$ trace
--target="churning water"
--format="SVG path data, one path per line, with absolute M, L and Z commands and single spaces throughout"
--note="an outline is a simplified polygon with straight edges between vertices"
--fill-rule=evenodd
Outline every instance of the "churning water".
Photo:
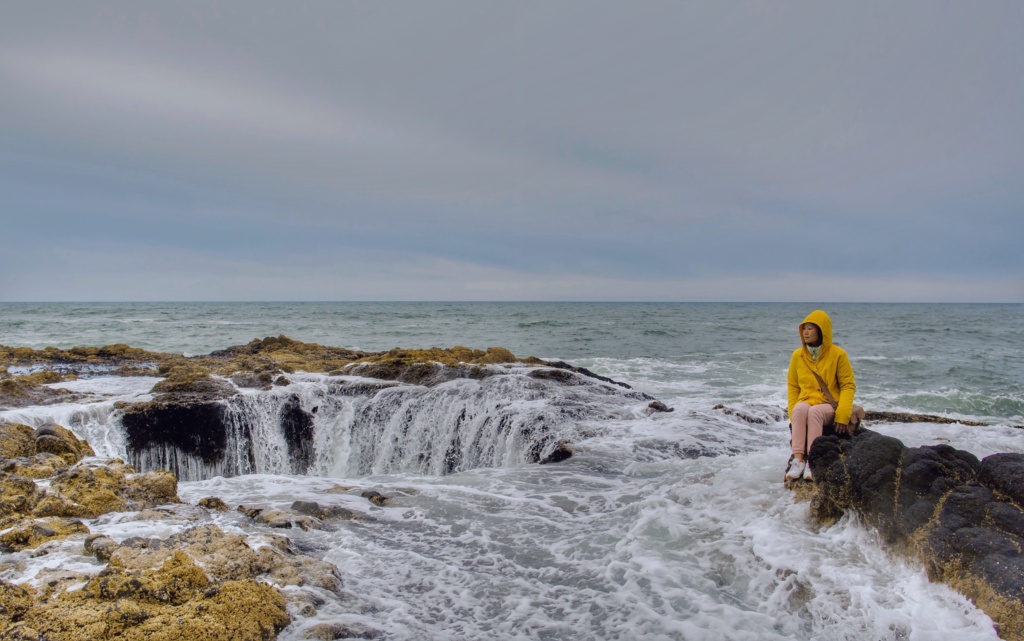
M 272 335 L 369 351 L 394 347 L 505 346 L 518 355 L 565 360 L 625 383 L 676 408 L 673 413 L 649 413 L 643 396 L 610 386 L 561 386 L 516 372 L 480 380 L 456 380 L 430 388 L 320 375 L 293 375 L 291 385 L 265 392 L 246 391 L 228 403 L 240 433 L 258 434 L 235 463 L 212 469 L 199 460 L 174 460 L 184 479 L 178 493 L 188 503 L 213 494 L 229 502 L 286 508 L 300 498 L 350 507 L 368 518 L 341 522 L 333 530 L 287 531 L 299 550 L 337 565 L 345 579 L 342 595 L 323 593 L 315 617 L 296 616 L 280 638 L 299 640 L 312 624 L 335 622 L 388 639 L 751 639 L 996 639 L 990 620 L 954 590 L 928 582 L 922 567 L 889 556 L 872 533 L 852 517 L 820 530 L 780 482 L 788 448 L 785 416 L 785 369 L 808 305 L 682 304 L 253 303 L 249 304 L 0 304 L 0 344 L 37 347 L 127 343 L 146 349 L 198 354 Z M 897 424 L 869 426 L 915 445 L 944 442 L 982 457 L 998 451 L 1024 452 L 1024 383 L 1024 305 L 831 305 L 836 342 L 849 351 L 858 380 L 858 401 L 870 410 L 910 411 L 990 422 L 992 426 Z M 93 395 L 78 403 L 4 411 L 0 418 L 33 424 L 55 419 L 89 440 L 100 455 L 127 457 L 115 401 L 144 400 L 155 379 L 96 377 L 60 384 Z M 283 404 L 296 402 L 315 416 L 309 473 L 297 474 L 275 420 Z M 113 537 L 166 536 L 196 523 L 133 520 L 133 515 L 112 514 L 87 524 Z M 71 542 L 63 550 L 3 571 L 8 580 L 27 580 L 46 565 L 98 571 L 99 566 Z M 574 446 L 573 458 L 546 466 L 530 462 L 535 447 L 523 426 L 539 422 Z M 203 516 L 232 532 L 261 530 L 236 511 Z M 357 493 L 333 493 L 338 486 L 377 490 L 395 498 L 385 507 L 371 507 Z M 133 462 L 143 468 L 168 463 L 173 451 Z

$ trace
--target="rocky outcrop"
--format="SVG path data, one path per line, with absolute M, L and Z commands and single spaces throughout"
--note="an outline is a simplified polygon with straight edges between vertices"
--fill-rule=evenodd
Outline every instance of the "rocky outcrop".
M 121 421 L 125 431 L 127 452 L 130 460 L 139 453 L 149 449 L 169 447 L 210 464 L 215 464 L 224 458 L 228 437 L 227 424 L 224 405 L 213 401 L 201 402 L 154 402 L 125 405 Z M 171 461 L 162 462 L 161 467 L 173 468 Z
M 10 464 L 28 466 L 45 463 L 47 457 L 37 457 L 42 454 L 49 454 L 58 457 L 68 465 L 74 464 L 87 456 L 95 456 L 94 451 L 88 443 L 77 438 L 70 430 L 52 423 L 45 424 L 37 429 L 24 425 L 0 422 L 0 458 L 7 459 L 5 466 Z
M 48 554 L 58 540 L 82 541 L 82 551 L 107 565 L 97 573 L 41 568 L 32 584 L 17 585 L 0 579 L 0 639 L 41 641 L 230 639 L 270 641 L 290 622 L 289 605 L 304 616 L 315 614 L 316 590 L 340 593 L 342 581 L 335 566 L 297 553 L 285 536 L 229 534 L 212 525 L 198 525 L 167 538 L 129 538 L 119 543 L 101 532 L 92 533 L 80 518 L 92 518 L 111 511 L 138 511 L 138 518 L 176 520 L 187 524 L 209 513 L 201 508 L 181 505 L 177 495 L 177 479 L 166 470 L 139 474 L 119 460 L 75 460 L 92 449 L 59 425 L 40 430 L 4 423 L 0 427 L 2 452 L 16 456 L 0 460 L 0 551 L 7 554 L 39 556 Z M 220 500 L 205 501 L 209 509 L 226 508 Z M 51 451 L 35 452 L 40 442 Z M 312 516 L 296 516 L 314 522 Z
M 875 528 L 893 551 L 922 560 L 933 580 L 946 582 L 970 598 L 996 621 L 1003 639 L 1024 640 L 1024 479 L 1024 454 L 995 454 L 980 461 L 971 454 L 946 445 L 906 448 L 899 440 L 864 429 L 852 437 L 825 436 L 816 440 L 808 457 L 816 481 L 812 511 L 821 522 L 830 522 L 849 509 L 859 514 L 867 525 Z
M 252 577 L 224 580 L 214 576 L 193 556 L 183 549 L 133 563 L 118 558 L 120 547 L 113 553 L 108 568 L 76 590 L 62 590 L 48 596 L 39 595 L 27 605 L 26 596 L 32 597 L 31 590 L 3 583 L 1 592 L 10 593 L 18 608 L 11 608 L 3 638 L 40 639 L 75 641 L 121 639 L 131 641 L 197 639 L 233 639 L 259 641 L 276 638 L 277 633 L 290 622 L 285 599 L 279 590 Z M 129 561 L 139 561 L 140 554 Z

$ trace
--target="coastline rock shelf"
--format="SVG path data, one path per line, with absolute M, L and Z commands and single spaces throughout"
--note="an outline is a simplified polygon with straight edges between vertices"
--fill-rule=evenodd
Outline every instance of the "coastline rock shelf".
M 16 583 L 0 579 L 0 637 L 7 639 L 67 641 L 102 639 L 140 640 L 211 639 L 270 640 L 291 621 L 287 605 L 297 612 L 309 607 L 313 589 L 337 593 L 342 585 L 337 567 L 293 552 L 289 539 L 280 535 L 247 536 L 227 533 L 214 525 L 196 525 L 165 539 L 132 537 L 117 542 L 101 532 L 91 532 L 85 521 L 113 512 L 135 512 L 140 519 L 196 523 L 208 508 L 183 505 L 177 495 L 177 480 L 168 471 L 138 474 L 118 459 L 96 459 L 90 446 L 62 427 L 49 425 L 35 429 L 20 424 L 0 423 L 0 549 L 3 569 L 15 570 L 31 560 L 64 550 L 93 560 L 71 563 L 73 569 L 45 568 L 32 580 Z
M 847 510 L 857 513 L 866 524 L 876 529 L 892 551 L 923 561 L 931 579 L 947 583 L 972 600 L 996 622 L 1001 638 L 1019 641 L 1024 638 L 1024 454 L 996 453 L 979 461 L 973 454 L 944 445 L 907 448 L 897 439 L 863 429 L 852 437 L 825 436 L 816 440 L 808 456 L 816 483 L 811 512 L 823 523 L 830 523 Z
M 213 525 L 215 514 L 232 508 L 215 496 L 185 506 L 177 495 L 178 482 L 254 473 L 354 478 L 393 473 L 444 475 L 478 468 L 559 462 L 573 456 L 574 441 L 599 433 L 604 422 L 648 416 L 673 409 L 626 385 L 563 362 L 517 357 L 504 348 L 402 350 L 372 353 L 298 342 L 281 335 L 195 357 L 145 351 L 125 345 L 67 349 L 0 348 L 0 410 L 79 401 L 104 406 L 91 416 L 103 415 L 93 446 L 64 426 L 0 423 L 0 562 L 16 569 L 50 553 L 84 554 L 103 567 L 92 572 L 49 569 L 30 579 L 0 580 L 0 637 L 7 639 L 158 639 L 197 638 L 272 639 L 296 616 L 312 616 L 325 594 L 342 594 L 342 579 L 335 565 L 299 554 L 281 531 L 334 529 L 347 522 L 367 523 L 391 498 L 371 489 L 339 486 L 291 505 L 245 504 L 233 508 L 263 533 L 239 536 Z M 997 454 L 981 459 L 944 445 L 908 449 L 897 439 L 864 430 L 853 436 L 818 438 L 808 457 L 815 477 L 810 509 L 817 520 L 828 525 L 848 511 L 859 515 L 894 553 L 919 559 L 933 580 L 949 583 L 991 616 L 1004 639 L 1024 640 L 1024 454 Z M 166 538 L 121 537 L 102 531 L 104 514 L 130 512 L 140 519 L 175 521 L 181 528 Z M 98 401 L 64 382 L 100 376 L 137 377 L 139 392 Z M 304 638 L 373 638 L 377 630 L 311 625 Z M 717 406 L 713 409 L 746 422 L 770 427 L 784 420 L 782 413 L 759 414 Z M 874 413 L 868 417 L 880 421 L 950 421 L 941 417 Z
M 150 390 L 151 400 L 117 404 L 112 428 L 123 433 L 125 460 L 139 471 L 166 469 L 185 481 L 260 472 L 264 473 L 356 476 L 403 471 L 441 475 L 479 467 L 558 462 L 572 456 L 572 441 L 583 423 L 637 411 L 665 411 L 669 408 L 627 385 L 562 362 L 516 357 L 505 348 L 473 349 L 462 347 L 370 353 L 298 342 L 281 335 L 195 357 L 149 352 L 124 345 L 63 350 L 0 347 L 0 366 L 7 368 L 0 384 L 0 405 L 11 407 L 73 400 L 74 393 L 49 383 L 105 374 L 162 377 Z

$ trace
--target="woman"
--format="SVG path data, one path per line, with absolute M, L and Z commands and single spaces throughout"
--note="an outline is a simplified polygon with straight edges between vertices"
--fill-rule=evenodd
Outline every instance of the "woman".
M 791 443 L 793 453 L 785 476 L 786 480 L 812 480 L 811 468 L 806 463 L 806 454 L 814 440 L 822 434 L 825 426 L 834 423 L 835 431 L 840 434 L 852 433 L 851 420 L 856 385 L 854 375 L 847 353 L 832 342 L 832 323 L 825 311 L 815 310 L 806 317 L 799 327 L 802 344 L 792 355 L 788 373 L 788 411 L 791 423 Z

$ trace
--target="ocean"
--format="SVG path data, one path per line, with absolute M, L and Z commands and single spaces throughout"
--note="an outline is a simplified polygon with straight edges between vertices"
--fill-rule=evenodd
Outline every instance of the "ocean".
M 328 530 L 287 531 L 299 551 L 336 564 L 345 582 L 342 595 L 323 594 L 314 616 L 295 615 L 280 639 L 302 639 L 313 624 L 338 622 L 384 639 L 851 640 L 997 639 L 989 618 L 953 589 L 929 582 L 921 565 L 887 554 L 875 534 L 850 515 L 828 528 L 816 527 L 780 481 L 788 455 L 785 380 L 789 356 L 799 344 L 797 327 L 812 304 L 566 303 L 1 303 L 0 344 L 41 348 L 125 343 L 150 350 L 197 355 L 271 335 L 373 352 L 398 347 L 504 346 L 517 355 L 562 360 L 627 384 L 675 408 L 672 413 L 648 413 L 645 404 L 621 397 L 585 398 L 587 407 L 558 427 L 576 451 L 567 461 L 545 465 L 530 463 L 508 443 L 490 447 L 491 457 L 449 473 L 420 464 L 411 452 L 430 449 L 437 428 L 465 410 L 480 416 L 546 412 L 582 402 L 571 395 L 536 398 L 520 387 L 454 380 L 427 391 L 411 386 L 392 392 L 380 430 L 402 428 L 404 456 L 378 454 L 358 461 L 357 415 L 351 402 L 329 402 L 325 374 L 294 375 L 290 385 L 264 394 L 290 394 L 326 410 L 317 414 L 317 475 L 290 475 L 270 446 L 252 474 L 204 476 L 202 469 L 179 484 L 179 496 L 189 504 L 215 494 L 230 504 L 264 504 L 286 508 L 295 500 L 321 500 L 337 485 L 376 490 L 395 498 L 388 506 L 371 508 L 368 518 Z M 879 423 L 867 426 L 913 446 L 944 442 L 982 457 L 997 452 L 1024 452 L 1024 395 L 1024 305 L 828 304 L 836 343 L 849 352 L 858 383 L 857 402 L 871 410 L 935 414 L 989 425 Z M 144 400 L 155 379 L 98 377 L 57 384 L 93 395 L 79 402 L 0 411 L 0 419 L 38 425 L 53 419 L 88 439 L 100 456 L 126 457 L 115 401 Z M 131 536 L 168 536 L 190 525 L 172 521 L 139 521 L 126 514 L 107 514 L 86 524 L 118 540 Z M 41 567 L 100 568 L 70 542 L 62 551 L 0 568 L 3 579 L 28 582 Z M 229 532 L 264 531 L 236 511 L 206 517 Z M 251 413 L 271 401 L 250 391 Z

